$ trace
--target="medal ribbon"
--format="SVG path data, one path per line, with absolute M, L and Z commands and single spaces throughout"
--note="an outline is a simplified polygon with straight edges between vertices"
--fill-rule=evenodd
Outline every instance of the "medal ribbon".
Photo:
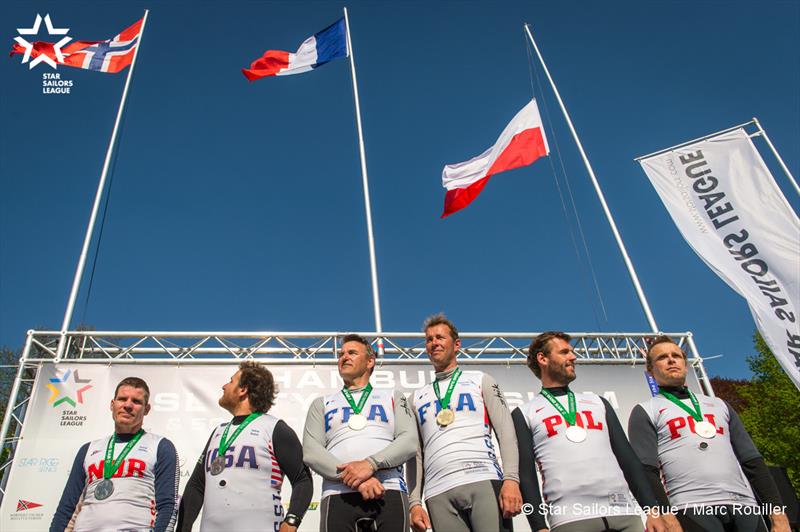
M 568 412 L 555 397 L 547 389 L 542 389 L 540 393 L 544 396 L 566 421 L 569 426 L 575 426 L 577 409 L 576 408 L 576 403 L 574 394 L 571 390 L 567 389 L 569 411 Z
M 693 405 L 694 409 L 691 408 L 674 395 L 668 392 L 661 390 L 658 392 L 670 401 L 688 413 L 693 417 L 695 421 L 699 422 L 703 421 L 701 409 L 695 395 L 691 391 L 687 389 L 688 394 Z
M 453 373 L 443 400 L 440 394 L 439 383 L 438 381 L 434 381 L 433 386 L 439 405 L 441 410 L 449 409 L 450 400 L 454 389 L 462 373 L 461 368 L 457 367 Z
M 370 382 L 364 389 L 360 398 L 357 405 L 351 392 L 345 388 L 342 389 L 342 393 L 353 411 L 355 415 L 359 415 L 363 409 L 371 392 L 373 388 Z
M 119 466 L 139 440 L 144 433 L 144 430 L 140 429 L 132 439 L 125 446 L 115 462 L 113 458 L 113 454 L 116 438 L 116 434 L 112 435 L 107 446 L 104 462 L 103 477 L 106 480 L 111 478 Z
M 228 433 L 233 420 L 230 421 L 226 427 L 221 437 L 217 455 L 220 456 L 224 456 L 229 447 L 238 436 L 250 422 L 262 415 L 262 412 L 254 412 L 249 415 L 245 419 L 236 429 L 229 440 L 226 440 Z

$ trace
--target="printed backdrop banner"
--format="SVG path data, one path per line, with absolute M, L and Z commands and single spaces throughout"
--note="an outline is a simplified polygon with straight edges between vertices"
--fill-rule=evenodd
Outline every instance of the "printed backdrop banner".
M 143 378 L 150 387 L 152 408 L 144 423 L 145 430 L 167 436 L 175 445 L 179 453 L 182 492 L 213 427 L 230 419 L 230 415 L 216 404 L 223 386 L 237 369 L 236 365 L 123 365 L 62 363 L 58 365 L 44 364 L 37 375 L 0 512 L 0 531 L 40 531 L 48 528 L 79 447 L 85 442 L 110 435 L 113 429 L 109 405 L 116 385 L 123 378 L 134 375 Z M 317 396 L 331 394 L 342 387 L 334 365 L 301 366 L 269 365 L 281 391 L 270 413 L 286 421 L 301 439 L 307 408 Z M 604 395 L 615 408 L 624 428 L 633 405 L 651 396 L 642 366 L 626 364 L 603 365 L 587 363 L 578 365 L 579 377 L 572 386 L 575 392 L 589 390 Z M 463 366 L 489 373 L 497 380 L 512 409 L 531 399 L 540 388 L 539 382 L 523 364 L 498 363 Z M 431 381 L 432 371 L 429 364 L 386 365 L 374 371 L 371 381 L 376 388 L 396 388 L 409 393 Z M 315 492 L 311 507 L 300 530 L 318 531 L 321 478 L 314 474 Z M 517 530 L 529 530 L 526 520 L 521 515 L 514 520 Z M 282 495 L 284 506 L 288 506 L 290 486 L 286 481 Z M 701 391 L 694 374 L 690 371 L 689 384 L 695 391 Z
M 678 228 L 689 244 L 705 263 L 734 290 L 746 299 L 758 329 L 787 374 L 800 390 L 800 222 L 744 129 L 740 128 L 733 131 L 639 161 L 657 191 Z

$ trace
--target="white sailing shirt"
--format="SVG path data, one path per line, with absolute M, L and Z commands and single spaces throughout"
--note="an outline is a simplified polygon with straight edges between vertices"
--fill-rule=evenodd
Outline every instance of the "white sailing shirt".
M 503 475 L 492 440 L 491 426 L 483 398 L 481 384 L 484 374 L 480 371 L 463 371 L 452 393 L 449 406 L 455 413 L 454 422 L 447 426 L 438 425 L 435 418 L 440 409 L 432 383 L 415 391 L 413 398 L 413 408 L 422 440 L 424 479 L 424 499 L 428 499 L 460 485 L 487 480 L 503 480 Z M 443 398 L 450 383 L 451 376 L 439 381 L 439 388 Z

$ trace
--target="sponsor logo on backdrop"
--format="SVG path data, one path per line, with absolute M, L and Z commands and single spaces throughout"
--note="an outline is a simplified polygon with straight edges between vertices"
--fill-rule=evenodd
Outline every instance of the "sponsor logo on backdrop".
M 57 472 L 60 461 L 59 458 L 51 457 L 27 457 L 21 458 L 17 461 L 17 469 L 23 469 L 27 472 L 53 473 Z
M 44 506 L 42 504 L 23 499 L 19 499 L 17 504 L 16 511 L 9 516 L 12 521 L 34 521 L 44 519 L 44 511 L 31 511 Z
M 86 420 L 86 416 L 80 413 L 82 406 L 86 404 L 88 392 L 93 387 L 90 383 L 91 379 L 81 378 L 77 369 L 69 369 L 60 376 L 58 372 L 54 378 L 50 378 L 46 386 L 50 392 L 48 403 L 53 408 L 62 407 L 60 426 L 73 426 L 78 427 L 82 426 Z

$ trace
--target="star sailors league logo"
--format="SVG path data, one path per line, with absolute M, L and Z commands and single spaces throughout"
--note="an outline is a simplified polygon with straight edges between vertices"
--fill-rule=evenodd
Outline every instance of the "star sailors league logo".
M 17 28 L 18 36 L 14 39 L 18 44 L 24 48 L 22 63 L 29 63 L 29 70 L 41 62 L 45 62 L 55 70 L 57 67 L 57 63 L 64 63 L 64 57 L 61 48 L 73 39 L 66 35 L 70 28 L 54 28 L 49 13 L 43 18 L 37 13 L 33 26 L 30 28 Z M 47 53 L 40 53 L 31 60 L 31 56 L 34 49 L 34 43 L 27 40 L 21 36 L 38 35 L 42 20 L 44 21 L 49 35 L 65 35 L 59 41 L 52 44 L 53 51 L 56 61 Z
M 73 408 L 77 406 L 75 402 L 76 398 L 79 404 L 84 404 L 83 393 L 91 388 L 92 379 L 81 379 L 78 370 L 74 370 L 68 369 L 66 373 L 60 377 L 51 378 L 47 386 L 50 391 L 50 398 L 47 402 L 54 408 L 65 402 Z M 73 389 L 75 400 L 71 393 L 65 393 L 64 387 L 67 386 L 70 376 L 72 377 Z M 60 385 L 61 389 L 55 386 Z M 59 398 L 62 394 L 64 396 Z

